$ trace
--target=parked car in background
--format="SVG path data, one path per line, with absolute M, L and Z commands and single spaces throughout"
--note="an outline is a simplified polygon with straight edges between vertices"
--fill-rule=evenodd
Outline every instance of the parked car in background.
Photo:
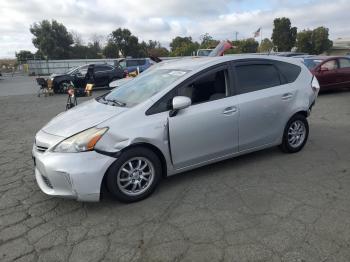
M 302 58 L 304 63 L 317 78 L 319 82 L 322 91 L 330 90 L 334 89 L 343 88 L 350 88 L 350 57 L 340 57 L 318 56 L 312 56 L 308 57 Z
M 116 198 L 125 202 L 137 201 L 145 198 L 153 192 L 162 177 L 169 176 L 243 154 L 279 145 L 284 152 L 295 153 L 303 148 L 308 139 L 309 129 L 307 118 L 316 99 L 319 89 L 317 80 L 300 61 L 273 56 L 247 55 L 180 59 L 157 64 L 137 77 L 106 94 L 77 106 L 55 117 L 36 134 L 32 152 L 34 159 L 36 180 L 42 191 L 48 195 L 74 198 L 83 201 L 99 201 L 103 182 Z
M 72 82 L 76 88 L 84 88 L 88 82 L 94 83 L 94 88 L 104 87 L 108 87 L 109 83 L 115 80 L 120 79 L 124 77 L 124 70 L 119 66 L 114 66 L 107 64 L 90 64 L 74 68 L 63 74 L 54 74 L 49 77 L 52 82 L 52 86 L 55 93 L 64 93 L 69 83 Z
M 278 53 L 273 53 L 274 55 L 286 57 L 293 57 L 297 56 L 308 55 L 308 54 L 300 52 L 276 52 Z
M 200 56 L 209 56 L 209 55 L 213 49 L 198 49 L 197 52 L 197 54 L 195 55 Z
M 123 68 L 125 72 L 130 73 L 139 70 L 140 73 L 144 71 L 154 64 L 156 63 L 149 58 L 126 58 L 119 60 L 119 65 Z

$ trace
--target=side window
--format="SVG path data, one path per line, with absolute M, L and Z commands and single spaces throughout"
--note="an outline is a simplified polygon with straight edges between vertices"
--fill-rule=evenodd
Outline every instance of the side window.
M 138 64 L 137 60 L 127 60 L 126 63 L 127 67 L 138 66 Z
M 223 98 L 228 96 L 229 92 L 228 91 L 229 86 L 228 85 L 228 70 L 221 70 L 215 72 L 206 74 L 188 85 L 185 85 L 178 88 L 177 95 L 182 96 L 186 96 L 192 99 L 192 104 L 197 104 L 215 100 Z
M 228 71 L 229 70 L 225 69 L 206 74 L 203 76 L 198 78 L 194 81 L 187 84 L 181 85 L 174 89 L 168 93 L 150 108 L 146 113 L 148 115 L 159 113 L 171 110 L 172 106 L 172 101 L 173 97 L 178 96 L 185 96 L 189 97 L 192 101 L 192 105 L 211 101 L 223 98 L 229 96 L 229 90 Z
M 276 65 L 280 72 L 282 74 L 286 81 L 286 83 L 291 83 L 295 81 L 298 77 L 301 71 L 301 67 L 296 65 L 284 62 L 278 61 L 277 60 L 274 64 Z
M 321 69 L 323 69 L 334 70 L 338 68 L 338 66 L 336 60 L 332 60 L 328 61 L 322 65 L 321 64 Z
M 145 65 L 146 64 L 146 60 L 144 59 L 140 59 L 138 60 L 137 61 L 139 66 Z
M 272 87 L 277 86 L 281 84 L 279 72 L 277 70 L 273 65 L 269 64 L 252 64 L 250 65 L 242 65 L 236 66 L 237 79 L 238 85 L 238 93 L 241 94 L 252 92 Z
M 341 58 L 340 60 L 339 58 L 339 64 L 340 68 L 350 68 L 350 59 Z

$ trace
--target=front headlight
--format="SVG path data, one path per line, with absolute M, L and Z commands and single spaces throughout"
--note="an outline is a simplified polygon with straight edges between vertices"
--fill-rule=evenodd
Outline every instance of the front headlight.
M 55 146 L 52 150 L 53 152 L 66 153 L 74 153 L 81 152 L 90 151 L 94 150 L 95 145 L 108 129 L 107 127 L 103 128 L 95 128 L 95 127 L 86 130 L 70 137 L 64 140 Z

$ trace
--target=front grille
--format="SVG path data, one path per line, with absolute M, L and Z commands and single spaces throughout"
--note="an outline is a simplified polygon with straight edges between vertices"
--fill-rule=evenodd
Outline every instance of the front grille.
M 38 152 L 44 153 L 48 148 L 46 147 L 36 145 L 35 147 Z
M 49 179 L 46 177 L 42 175 L 42 178 L 45 183 L 49 188 L 53 189 L 53 187 Z

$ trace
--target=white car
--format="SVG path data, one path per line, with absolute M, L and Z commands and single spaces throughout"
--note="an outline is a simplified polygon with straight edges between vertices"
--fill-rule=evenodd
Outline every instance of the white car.
M 35 141 L 32 152 L 35 163 L 35 173 L 37 182 L 42 191 L 48 195 L 74 198 L 83 201 L 96 201 L 100 199 L 101 188 L 104 183 L 111 193 L 118 199 L 125 202 L 131 202 L 143 199 L 153 192 L 161 178 L 233 157 L 262 149 L 279 145 L 284 152 L 295 153 L 302 149 L 308 139 L 309 129 L 307 118 L 316 99 L 319 89 L 318 81 L 301 62 L 295 59 L 272 56 L 247 56 L 232 56 L 184 59 L 159 63 L 123 85 L 100 97 L 93 99 L 55 117 L 36 134 Z

